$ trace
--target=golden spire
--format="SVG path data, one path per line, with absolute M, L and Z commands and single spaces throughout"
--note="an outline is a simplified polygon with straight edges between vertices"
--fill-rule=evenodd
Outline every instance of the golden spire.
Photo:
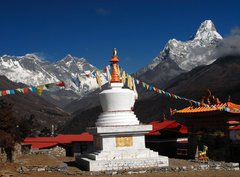
M 114 48 L 113 53 L 113 55 L 110 61 L 112 66 L 111 81 L 111 83 L 119 83 L 121 82 L 119 72 L 119 68 L 118 64 L 119 60 L 117 56 L 117 52 L 116 48 Z

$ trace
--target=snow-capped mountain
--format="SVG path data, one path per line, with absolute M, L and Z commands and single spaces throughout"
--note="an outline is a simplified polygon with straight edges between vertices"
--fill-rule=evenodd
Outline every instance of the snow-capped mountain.
M 156 58 L 154 58 L 152 62 L 138 71 L 136 74 L 140 79 L 143 75 L 148 74 L 152 72 L 157 73 L 158 68 L 163 68 L 158 65 L 165 65 L 165 67 L 169 63 L 175 62 L 181 71 L 181 72 L 173 74 L 167 79 L 173 78 L 184 71 L 188 71 L 200 65 L 206 65 L 210 64 L 216 60 L 215 49 L 219 42 L 223 39 L 221 35 L 217 32 L 215 26 L 211 20 L 205 20 L 200 26 L 192 38 L 185 42 L 179 41 L 175 39 L 172 39 L 168 41 L 164 48 Z M 155 75 L 153 80 L 161 80 L 161 75 Z M 167 69 L 171 71 L 171 68 Z
M 33 54 L 27 54 L 24 56 L 19 57 L 13 56 L 9 56 L 5 55 L 1 57 L 0 58 L 0 75 L 4 75 L 9 79 L 12 81 L 16 82 L 20 82 L 24 83 L 28 85 L 41 85 L 39 84 L 54 82 L 58 80 L 56 77 L 46 70 L 45 66 L 48 64 L 35 55 Z
M 20 56 L 20 57 L 4 55 L 5 56 L 0 57 L 0 75 L 5 75 L 9 80 L 16 82 L 20 82 L 29 85 L 38 85 L 45 84 L 62 80 L 66 83 L 67 87 L 66 89 L 72 91 L 78 95 L 83 96 L 87 92 L 95 90 L 98 86 L 94 77 L 86 77 L 85 76 L 83 80 L 83 75 L 89 74 L 98 69 L 86 61 L 88 60 L 83 58 L 79 58 L 68 55 L 64 58 L 56 63 L 50 63 L 42 59 L 34 54 L 27 54 L 24 56 Z M 105 77 L 102 77 L 103 83 L 107 82 L 106 81 Z

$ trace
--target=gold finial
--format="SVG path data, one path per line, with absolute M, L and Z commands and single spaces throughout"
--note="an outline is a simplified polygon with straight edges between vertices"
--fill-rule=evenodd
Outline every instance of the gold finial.
M 117 58 L 117 51 L 115 47 L 113 50 L 113 56 L 116 56 Z
M 117 62 L 118 65 L 119 60 L 117 55 L 117 51 L 115 47 L 113 50 L 113 55 L 110 61 L 113 65 L 114 62 Z
M 119 65 L 118 64 L 119 60 L 117 56 L 117 51 L 115 47 L 113 50 L 113 55 L 110 61 L 112 66 L 112 71 L 111 76 L 112 80 L 111 78 L 111 83 L 116 83 L 121 82 L 120 77 L 119 69 Z

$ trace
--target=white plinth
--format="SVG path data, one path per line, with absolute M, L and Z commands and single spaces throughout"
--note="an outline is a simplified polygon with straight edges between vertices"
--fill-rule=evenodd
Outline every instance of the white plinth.
M 89 127 L 88 132 L 94 135 L 94 151 L 80 156 L 76 157 L 76 162 L 81 166 L 87 170 L 92 171 L 121 170 L 137 168 L 162 167 L 168 166 L 168 157 L 160 156 L 155 152 L 145 147 L 145 134 L 152 130 L 152 125 L 140 125 L 136 116 L 132 110 L 135 102 L 135 96 L 132 90 L 122 88 L 123 84 L 121 83 L 111 83 L 111 88 L 103 91 L 100 94 L 100 101 L 103 111 L 99 116 L 96 123 L 96 127 L 90 128 Z
M 152 129 L 152 125 L 132 125 L 134 126 L 96 127 L 88 129 L 89 132 L 94 135 L 94 145 L 95 149 L 94 152 L 84 154 L 83 156 L 76 157 L 76 162 L 81 166 L 87 170 L 92 171 L 120 170 L 132 169 L 136 168 L 140 168 L 161 167 L 168 166 L 168 158 L 164 156 L 159 156 L 158 153 L 146 148 L 145 145 L 145 138 L 144 134 L 148 132 Z M 127 142 L 123 141 L 127 140 Z

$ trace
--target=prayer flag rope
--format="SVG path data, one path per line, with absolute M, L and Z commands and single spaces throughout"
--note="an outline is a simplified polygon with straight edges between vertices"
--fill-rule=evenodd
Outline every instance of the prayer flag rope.
M 44 88 L 49 89 L 50 89 L 57 86 L 60 87 L 64 87 L 65 85 L 66 84 L 62 81 L 60 81 L 58 82 L 51 83 L 35 86 L 33 86 L 21 88 L 6 90 L 1 90 L 0 92 L 0 96 L 13 95 L 17 93 L 30 93 L 28 92 L 36 93 L 41 96 L 44 89 Z
M 212 108 L 216 108 L 221 111 L 224 111 L 234 113 L 240 113 L 240 109 L 238 108 L 221 107 L 221 106 L 212 105 L 197 101 L 183 97 L 179 96 L 174 94 L 160 89 L 156 87 L 150 85 L 140 80 L 134 79 L 136 83 L 136 84 L 140 85 L 150 91 L 154 91 L 155 92 L 166 96 L 173 99 L 177 99 L 187 101 L 194 104 L 194 105 L 199 107 L 199 106 Z
M 223 107 L 215 105 L 207 104 L 203 102 L 196 101 L 192 99 L 190 99 L 183 97 L 177 95 L 170 92 L 166 91 L 163 90 L 148 84 L 145 82 L 132 77 L 132 76 L 128 74 L 121 68 L 120 69 L 121 72 L 120 75 L 121 78 L 123 83 L 126 83 L 129 88 L 133 90 L 137 94 L 136 88 L 134 87 L 135 83 L 138 85 L 140 85 L 150 91 L 153 91 L 159 94 L 161 94 L 173 99 L 186 101 L 190 103 L 191 105 L 194 104 L 194 105 L 199 107 L 201 106 L 203 107 L 216 108 L 221 111 L 224 111 L 234 113 L 239 113 L 240 111 L 240 109 L 239 108 L 235 108 Z M 109 71 L 111 69 L 110 65 L 107 66 L 103 69 L 105 70 L 100 70 L 100 74 L 102 74 L 106 77 L 107 77 L 108 82 L 110 82 L 111 78 Z M 89 75 L 88 77 L 95 77 L 96 77 L 96 71 Z M 84 76 L 84 75 L 82 76 L 86 78 L 88 76 Z

